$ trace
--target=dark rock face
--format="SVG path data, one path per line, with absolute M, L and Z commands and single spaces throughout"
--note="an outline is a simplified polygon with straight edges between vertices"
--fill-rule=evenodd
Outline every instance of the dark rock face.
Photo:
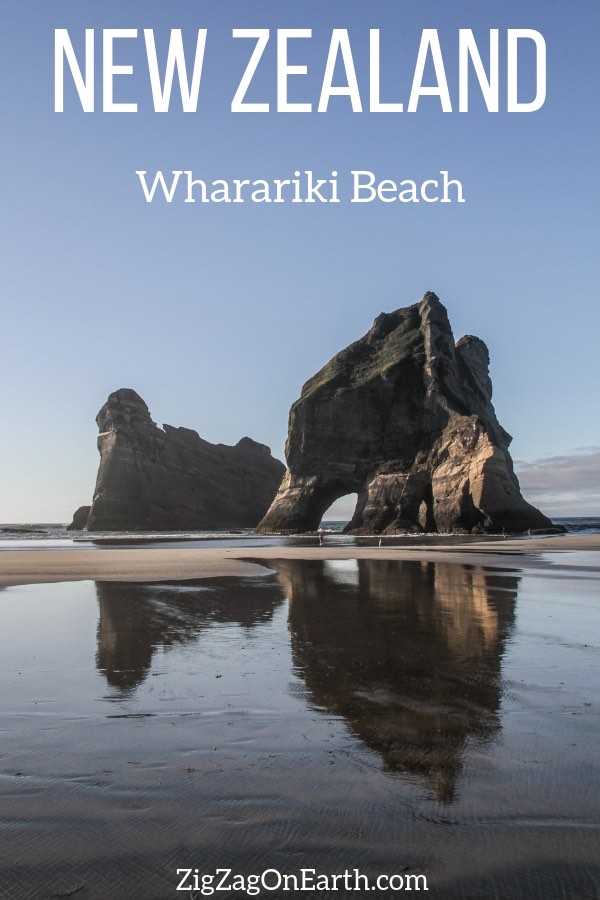
M 162 430 L 152 421 L 147 406 L 134 390 L 121 389 L 111 394 L 96 418 L 99 429 L 98 446 L 101 458 L 92 506 L 85 524 L 87 530 L 101 531 L 112 530 L 223 529 L 254 527 L 264 514 L 274 496 L 284 471 L 283 464 L 272 457 L 269 448 L 245 437 L 236 446 L 214 445 L 204 440 L 193 430 L 165 425 Z
M 91 506 L 81 506 L 74 512 L 72 522 L 67 526 L 67 530 L 82 530 L 85 528 L 91 508 Z
M 325 511 L 337 498 L 357 491 L 359 499 L 348 531 L 386 533 L 407 531 L 512 532 L 551 528 L 552 522 L 522 498 L 508 449 L 511 438 L 498 423 L 491 401 L 492 387 L 488 372 L 489 357 L 486 345 L 480 339 L 466 335 L 455 344 L 445 308 L 431 291 L 419 304 L 378 316 L 369 332 L 337 355 L 304 385 L 300 399 L 291 407 L 286 448 L 287 470 L 277 495 L 258 529 L 263 532 L 299 532 L 316 529 Z

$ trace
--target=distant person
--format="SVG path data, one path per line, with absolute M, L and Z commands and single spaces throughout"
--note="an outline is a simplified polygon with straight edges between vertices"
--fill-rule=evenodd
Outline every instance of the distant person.
M 381 536 L 379 539 L 378 546 L 381 547 L 382 547 L 383 543 L 383 539 Z
M 323 534 L 322 530 L 319 530 L 318 534 L 319 542 L 319 546 L 323 546 L 324 543 Z

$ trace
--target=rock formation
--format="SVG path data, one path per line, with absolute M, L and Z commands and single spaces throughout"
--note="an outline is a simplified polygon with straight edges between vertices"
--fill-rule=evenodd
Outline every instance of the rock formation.
M 264 514 L 274 496 L 284 471 L 283 464 L 272 457 L 269 448 L 245 437 L 234 446 L 208 443 L 193 430 L 165 425 L 162 430 L 152 421 L 147 406 L 134 390 L 121 389 L 111 394 L 96 419 L 99 429 L 98 446 L 101 458 L 92 506 L 83 527 L 91 531 L 123 530 L 220 529 L 254 527 Z
M 385 533 L 409 531 L 468 532 L 519 532 L 553 527 L 551 521 L 522 498 L 508 449 L 511 438 L 498 423 L 491 401 L 492 387 L 488 373 L 489 357 L 486 345 L 476 337 L 466 335 L 455 344 L 445 308 L 434 293 L 428 292 L 420 303 L 377 317 L 369 333 L 338 354 L 304 385 L 300 399 L 291 407 L 286 448 L 287 470 L 277 495 L 258 529 L 263 532 L 299 532 L 317 529 L 325 511 L 338 498 L 357 491 L 359 500 L 347 531 Z
M 85 528 L 91 508 L 91 506 L 81 506 L 74 513 L 71 523 L 67 526 L 67 530 L 82 530 Z

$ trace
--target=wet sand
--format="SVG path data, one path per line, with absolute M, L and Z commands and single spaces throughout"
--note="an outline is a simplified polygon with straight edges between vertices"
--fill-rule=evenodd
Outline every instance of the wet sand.
M 79 580 L 130 581 L 158 581 L 166 579 L 191 579 L 260 574 L 261 568 L 247 560 L 285 559 L 322 560 L 372 559 L 404 561 L 421 560 L 434 562 L 449 561 L 464 564 L 541 567 L 548 564 L 547 553 L 565 554 L 562 565 L 600 567 L 600 557 L 596 562 L 595 553 L 600 550 L 600 535 L 566 535 L 539 538 L 456 544 L 447 547 L 415 544 L 409 548 L 395 547 L 327 546 L 278 547 L 214 548 L 154 548 L 150 545 L 142 549 L 120 548 L 57 550 L 33 550 L 3 551 L 0 555 L 0 586 L 20 584 Z
M 226 866 L 247 876 L 272 868 L 292 875 L 303 867 L 330 875 L 356 869 L 373 880 L 378 874 L 426 875 L 433 900 L 596 900 L 599 886 L 598 741 L 600 662 L 600 581 L 597 537 L 565 537 L 445 548 L 269 547 L 213 549 L 2 551 L 0 561 L 5 586 L 0 592 L 0 836 L 0 897 L 5 900 L 74 896 L 86 900 L 157 900 L 202 894 L 177 892 L 177 868 L 197 868 L 204 875 Z M 259 896 L 318 899 L 402 896 L 399 892 L 329 891 L 283 893 L 263 890 Z

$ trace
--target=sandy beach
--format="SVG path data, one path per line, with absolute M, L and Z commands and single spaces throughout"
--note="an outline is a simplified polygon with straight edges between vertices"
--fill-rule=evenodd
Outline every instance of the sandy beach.
M 600 558 L 594 559 L 600 548 L 600 535 L 564 535 L 539 538 L 455 544 L 446 547 L 417 544 L 409 548 L 385 546 L 378 547 L 341 546 L 270 547 L 218 548 L 207 546 L 200 548 L 131 548 L 3 551 L 0 555 L 0 586 L 80 580 L 129 581 L 133 582 L 195 579 L 260 574 L 265 569 L 250 560 L 337 560 L 360 559 L 368 560 L 449 562 L 506 567 L 515 564 L 534 568 L 548 565 L 547 553 L 560 553 L 562 565 L 600 568 Z
M 207 877 L 225 867 L 248 878 L 266 871 L 297 875 L 303 867 L 330 875 L 357 870 L 372 881 L 381 875 L 427 877 L 428 896 L 438 900 L 484 897 L 494 900 L 594 900 L 598 889 L 597 731 L 598 720 L 600 535 L 401 546 L 308 545 L 240 546 L 114 547 L 4 550 L 0 552 L 0 734 L 0 785 L 3 795 L 0 889 L 1 900 L 77 896 L 87 900 L 161 900 L 175 896 L 184 866 Z M 281 895 L 265 889 L 261 895 L 347 900 L 365 891 L 296 891 Z

